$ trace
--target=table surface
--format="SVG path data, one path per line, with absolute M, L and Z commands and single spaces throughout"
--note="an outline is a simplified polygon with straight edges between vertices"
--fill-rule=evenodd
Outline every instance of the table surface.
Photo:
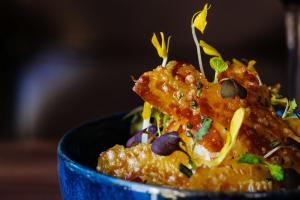
M 18 139 L 20 140 L 5 140 L 0 141 L 0 198 L 12 200 L 16 199 L 29 200 L 41 199 L 45 200 L 50 199 L 61 199 L 57 174 L 57 166 L 56 151 L 58 140 L 53 139 L 47 140 L 28 139 L 24 140 Z

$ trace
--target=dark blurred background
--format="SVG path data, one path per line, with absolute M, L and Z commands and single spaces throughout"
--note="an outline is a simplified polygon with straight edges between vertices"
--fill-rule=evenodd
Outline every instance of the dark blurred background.
M 0 41 L 1 46 L 0 73 L 0 137 L 59 137 L 66 131 L 84 121 L 117 112 L 130 110 L 142 102 L 131 90 L 133 83 L 130 76 L 138 77 L 142 72 L 153 68 L 161 62 L 150 42 L 151 33 L 162 31 L 173 36 L 171 42 L 170 59 L 175 59 L 197 64 L 196 53 L 190 30 L 190 20 L 193 13 L 203 7 L 204 1 L 188 0 L 153 0 L 143 1 L 139 0 L 113 1 L 91 0 L 87 1 L 67 0 L 54 1 L 20 0 L 4 0 L 0 2 L 1 7 L 0 18 L 1 22 Z M 282 93 L 286 94 L 287 85 L 285 40 L 284 29 L 284 10 L 280 1 L 272 0 L 259 0 L 243 1 L 237 0 L 213 1 L 206 0 L 213 5 L 208 16 L 208 24 L 204 38 L 207 42 L 216 46 L 225 58 L 238 58 L 255 59 L 257 63 L 257 69 L 261 74 L 263 81 L 268 84 L 282 83 L 283 89 Z M 211 71 L 207 65 L 207 71 Z

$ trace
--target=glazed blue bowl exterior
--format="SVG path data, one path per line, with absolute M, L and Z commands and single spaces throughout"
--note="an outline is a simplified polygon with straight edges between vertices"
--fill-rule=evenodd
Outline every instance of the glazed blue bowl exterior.
M 211 199 L 215 200 L 236 199 L 281 199 L 300 199 L 300 190 L 291 190 L 271 192 L 253 193 L 249 192 L 245 193 L 220 193 L 200 191 L 180 190 L 165 187 L 133 182 L 124 180 L 103 174 L 96 171 L 97 161 L 99 153 L 117 144 L 125 144 L 126 140 L 129 136 L 129 124 L 122 120 L 123 114 L 119 114 L 86 123 L 68 132 L 61 140 L 58 146 L 58 172 L 61 194 L 64 200 L 94 200 L 98 199 L 109 200 L 151 200 L 174 199 Z

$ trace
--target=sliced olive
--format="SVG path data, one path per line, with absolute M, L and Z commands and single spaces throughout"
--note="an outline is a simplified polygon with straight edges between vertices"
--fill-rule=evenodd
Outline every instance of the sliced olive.
M 247 90 L 237 82 L 235 80 L 231 79 L 226 79 L 228 80 L 224 80 L 221 84 L 221 96 L 224 98 L 230 98 L 236 96 L 238 96 L 243 99 L 246 98 L 247 94 Z

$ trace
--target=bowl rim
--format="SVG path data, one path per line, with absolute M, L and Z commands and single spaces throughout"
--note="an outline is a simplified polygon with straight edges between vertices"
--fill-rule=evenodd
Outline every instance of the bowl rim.
M 101 180 L 105 180 L 115 185 L 122 186 L 137 192 L 145 192 L 153 194 L 160 194 L 173 195 L 187 197 L 191 197 L 195 196 L 200 197 L 218 197 L 222 196 L 227 197 L 236 197 L 259 198 L 264 198 L 269 196 L 288 195 L 295 194 L 300 195 L 300 189 L 277 190 L 273 191 L 257 192 L 218 192 L 197 190 L 185 189 L 172 188 L 167 186 L 150 184 L 141 183 L 122 179 L 117 177 L 115 177 L 96 171 L 96 167 L 93 169 L 77 162 L 68 155 L 64 150 L 65 142 L 70 135 L 74 134 L 78 129 L 82 129 L 85 127 L 91 126 L 94 124 L 102 123 L 109 119 L 113 119 L 119 117 L 124 116 L 125 112 L 120 113 L 116 113 L 111 115 L 101 117 L 86 121 L 75 127 L 66 132 L 59 141 L 57 148 L 57 153 L 58 161 L 57 165 L 59 170 L 59 167 L 61 160 L 68 163 L 68 167 L 79 172 L 82 175 L 90 179 L 94 182 L 101 183 Z M 58 171 L 58 177 L 60 174 Z

